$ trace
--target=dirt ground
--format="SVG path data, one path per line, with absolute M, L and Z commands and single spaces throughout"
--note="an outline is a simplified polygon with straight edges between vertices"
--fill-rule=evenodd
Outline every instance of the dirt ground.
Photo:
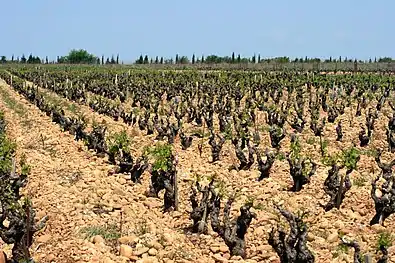
M 344 233 L 347 237 L 358 240 L 362 250 L 374 255 L 379 232 L 383 230 L 394 232 L 395 218 L 392 216 L 386 220 L 385 227 L 368 225 L 374 214 L 374 204 L 370 196 L 370 181 L 380 172 L 372 157 L 362 156 L 357 169 L 351 176 L 353 182 L 358 181 L 347 194 L 340 210 L 335 209 L 325 214 L 321 205 L 328 201 L 322 187 L 329 168 L 320 165 L 310 184 L 306 185 L 302 191 L 297 193 L 287 191 L 291 184 L 288 162 L 276 160 L 270 178 L 257 183 L 258 172 L 255 166 L 249 171 L 229 171 L 228 167 L 235 162 L 234 150 L 230 143 L 225 144 L 219 163 L 209 163 L 211 152 L 207 143 L 201 158 L 198 152 L 196 140 L 187 151 L 182 151 L 178 139 L 175 148 L 179 156 L 179 168 L 180 210 L 166 214 L 161 212 L 164 201 L 144 196 L 149 184 L 149 174 L 145 173 L 141 184 L 134 184 L 123 175 L 108 175 L 113 168 L 104 158 L 100 158 L 85 149 L 82 143 L 74 141 L 72 136 L 64 132 L 44 114 L 1 81 L 0 86 L 1 92 L 0 109 L 4 111 L 7 124 L 7 134 L 18 144 L 17 155 L 25 154 L 28 162 L 32 167 L 28 185 L 23 193 L 31 196 L 38 218 L 48 214 L 49 220 L 45 229 L 36 234 L 32 252 L 37 262 L 106 262 L 203 262 L 279 262 L 277 255 L 267 243 L 268 233 L 279 221 L 278 213 L 273 208 L 273 204 L 281 204 L 292 211 L 310 211 L 306 221 L 309 226 L 308 245 L 316 256 L 316 262 L 352 262 L 351 250 L 347 253 L 338 249 L 338 233 Z M 234 189 L 240 189 L 242 194 L 233 205 L 232 215 L 237 216 L 239 208 L 248 197 L 253 197 L 264 209 L 254 211 L 258 214 L 247 233 L 247 257 L 244 261 L 238 258 L 231 258 L 228 250 L 221 238 L 211 231 L 206 235 L 195 235 L 188 232 L 191 221 L 188 216 L 191 206 L 189 201 L 190 187 L 196 175 L 208 176 L 217 175 L 225 184 L 229 193 Z M 348 108 L 345 115 L 340 117 L 343 121 L 344 143 L 335 142 L 335 124 L 326 124 L 325 138 L 329 140 L 329 150 L 335 152 L 351 145 L 352 141 L 358 138 L 359 123 L 364 121 L 365 115 L 352 119 Z M 125 128 L 132 136 L 134 156 L 138 155 L 143 147 L 154 143 L 153 137 L 144 136 L 137 129 L 93 112 L 87 106 L 77 105 L 79 111 L 88 117 L 106 121 L 110 131 L 114 132 Z M 318 141 L 308 144 L 308 140 L 313 137 L 307 127 L 301 136 L 303 152 L 319 158 Z M 385 133 L 383 128 L 388 120 L 382 113 L 376 124 L 373 146 L 385 146 Z M 96 233 L 98 229 L 107 229 L 107 235 L 112 225 L 123 236 L 119 242 L 110 238 L 86 238 L 87 234 Z M 129 247 L 133 249 L 129 258 L 119 256 L 119 251 L 125 252 Z M 262 134 L 262 145 L 269 145 L 268 132 Z M 390 262 L 395 262 L 395 247 L 390 247 Z M 394 160 L 393 154 L 385 153 L 383 160 Z M 14 100 L 14 106 L 5 100 L 4 93 Z M 3 243 L 0 247 L 9 254 L 11 248 Z M 284 139 L 284 149 L 288 149 L 289 139 Z

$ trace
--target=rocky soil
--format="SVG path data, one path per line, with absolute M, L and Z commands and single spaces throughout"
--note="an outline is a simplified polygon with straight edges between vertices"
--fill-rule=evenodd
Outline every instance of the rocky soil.
M 320 205 L 325 204 L 327 200 L 323 190 L 323 183 L 327 175 L 327 167 L 320 165 L 311 183 L 299 193 L 288 192 L 291 182 L 287 161 L 276 161 L 270 178 L 257 183 L 258 173 L 255 166 L 249 171 L 229 171 L 228 167 L 235 163 L 234 149 L 228 142 L 225 146 L 218 163 L 208 163 L 212 152 L 207 144 L 200 158 L 196 140 L 187 151 L 182 151 L 178 139 L 175 148 L 179 156 L 179 172 L 180 210 L 165 214 L 161 210 L 164 201 L 144 196 L 149 184 L 149 174 L 145 173 L 141 184 L 134 184 L 123 175 L 111 174 L 113 167 L 107 163 L 105 158 L 99 158 L 85 148 L 81 142 L 74 141 L 72 136 L 64 132 L 37 108 L 13 91 L 11 87 L 2 82 L 0 86 L 1 93 L 0 108 L 4 112 L 8 125 L 7 132 L 18 144 L 17 155 L 25 154 L 32 170 L 25 193 L 31 197 L 38 217 L 50 216 L 46 228 L 36 235 L 32 250 L 36 262 L 95 262 L 99 263 L 126 262 L 279 262 L 277 255 L 267 243 L 268 232 L 280 222 L 278 213 L 273 209 L 273 204 L 280 204 L 294 212 L 305 210 L 310 211 L 306 221 L 309 226 L 308 244 L 316 257 L 316 262 L 352 262 L 351 251 L 347 253 L 339 250 L 339 234 L 343 234 L 352 239 L 356 239 L 364 252 L 374 254 L 379 233 L 384 230 L 394 232 L 395 220 L 393 216 L 387 219 L 385 227 L 368 225 L 374 214 L 374 204 L 370 196 L 370 181 L 380 172 L 373 158 L 368 156 L 362 156 L 357 171 L 352 174 L 353 188 L 348 192 L 341 208 L 325 213 Z M 238 188 L 242 193 L 233 206 L 232 216 L 237 216 L 239 208 L 247 198 L 254 197 L 262 209 L 256 210 L 257 216 L 247 234 L 247 258 L 243 260 L 235 257 L 231 258 L 227 246 L 212 230 L 208 235 L 194 235 L 189 232 L 190 224 L 189 213 L 191 206 L 189 201 L 190 187 L 196 175 L 209 176 L 216 174 L 225 184 L 228 194 Z M 328 124 L 325 133 L 330 152 L 337 152 L 357 141 L 360 123 L 364 122 L 365 116 L 351 118 L 348 110 L 343 118 L 344 143 L 336 143 L 335 125 Z M 133 154 L 138 155 L 143 147 L 154 143 L 153 137 L 143 136 L 138 130 L 91 111 L 87 106 L 77 105 L 79 111 L 99 121 L 105 120 L 111 132 L 126 128 L 129 134 L 133 134 Z M 303 152 L 319 160 L 318 141 L 307 143 L 313 136 L 307 128 L 301 137 Z M 377 120 L 374 142 L 370 145 L 385 147 L 385 133 L 383 128 L 387 122 L 386 116 L 382 116 Z M 269 145 L 268 133 L 262 137 L 262 146 Z M 387 153 L 382 156 L 385 161 L 394 159 L 395 155 Z M 395 247 L 390 247 L 391 262 L 395 262 Z M 0 241 L 0 248 L 9 254 L 10 248 Z M 282 143 L 282 149 L 288 150 L 289 139 Z

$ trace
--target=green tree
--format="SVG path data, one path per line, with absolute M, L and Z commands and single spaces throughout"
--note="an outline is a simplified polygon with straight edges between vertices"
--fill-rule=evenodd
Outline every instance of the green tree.
M 138 64 L 143 64 L 144 60 L 143 56 L 141 54 L 138 59 L 137 59 L 135 63 Z
M 116 64 L 119 64 L 119 54 L 117 54 L 116 60 Z
M 195 64 L 195 54 L 193 54 L 192 59 L 192 64 Z
M 30 64 L 40 64 L 41 62 L 40 58 L 38 57 L 36 57 L 31 54 L 30 54 L 26 62 Z
M 101 60 L 101 64 L 104 65 L 104 55 L 102 55 Z
M 182 64 L 188 64 L 189 62 L 189 60 L 187 56 L 181 56 L 179 59 L 179 63 Z
M 204 55 L 202 55 L 201 59 L 201 63 L 204 63 L 205 62 Z
M 67 56 L 61 57 L 61 59 L 64 63 L 75 64 L 92 64 L 96 63 L 96 56 L 87 52 L 86 50 L 80 49 L 78 50 L 75 49 L 71 50 Z
M 255 64 L 256 62 L 256 55 L 254 54 L 251 60 L 251 62 Z
M 163 64 L 164 62 L 164 60 L 162 56 L 160 59 L 160 64 Z
M 313 58 L 309 60 L 311 61 L 310 62 L 320 63 L 321 61 L 321 59 L 319 58 Z
M 205 62 L 209 64 L 216 64 L 221 62 L 221 58 L 215 55 L 210 55 L 206 57 Z
M 27 60 L 25 56 L 24 57 L 24 53 L 21 58 L 21 63 L 26 63 Z
M 145 64 L 149 64 L 149 59 L 147 55 L 145 55 L 143 63 Z
M 11 61 L 14 62 L 14 55 L 12 55 Z
M 45 59 L 45 64 L 49 64 L 48 57 L 47 55 Z
M 175 64 L 178 64 L 179 62 L 179 57 L 177 53 L 175 59 Z
M 237 57 L 237 63 L 241 63 L 241 58 L 240 53 Z
M 159 63 L 159 59 L 157 55 L 155 61 L 155 64 L 158 64 Z
M 235 54 L 233 51 L 232 54 L 231 63 L 235 63 Z
M 261 58 L 259 53 L 258 58 L 258 63 L 262 62 L 261 61 Z
M 33 58 L 32 54 L 30 54 L 27 60 L 28 65 L 29 64 L 32 64 L 33 62 Z
M 6 57 L 7 56 L 1 56 L 0 62 L 3 64 L 5 64 L 7 62 Z
M 282 57 L 276 57 L 273 59 L 271 59 L 277 63 L 289 63 L 290 61 L 289 57 L 285 57 L 286 56 Z
M 384 58 L 379 58 L 378 62 L 385 62 L 386 63 L 394 61 L 391 59 L 393 58 L 387 57 L 382 57 Z

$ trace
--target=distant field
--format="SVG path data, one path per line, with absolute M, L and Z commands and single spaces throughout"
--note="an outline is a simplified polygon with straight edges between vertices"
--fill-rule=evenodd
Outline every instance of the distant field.
M 294 62 L 288 63 L 277 63 L 273 62 L 267 63 L 262 62 L 260 63 L 254 63 L 232 64 L 225 63 L 221 64 L 142 64 L 144 65 L 132 64 L 106 65 L 99 65 L 99 67 L 112 68 L 133 68 L 156 69 L 175 69 L 179 70 L 183 69 L 185 70 L 189 69 L 210 70 L 238 70 L 261 71 L 280 71 L 285 70 L 308 71 L 321 71 L 325 72 L 342 71 L 353 72 L 355 68 L 354 66 L 354 62 L 335 62 L 307 63 Z M 357 67 L 358 71 L 370 72 L 383 71 L 395 71 L 395 62 L 380 62 L 364 63 L 358 62 Z M 96 67 L 98 66 L 86 65 L 75 65 L 53 64 L 27 65 L 29 64 L 0 64 L 0 67 L 34 67 L 38 66 L 43 67 L 58 67 L 63 68 L 64 66 L 76 68 L 85 68 Z

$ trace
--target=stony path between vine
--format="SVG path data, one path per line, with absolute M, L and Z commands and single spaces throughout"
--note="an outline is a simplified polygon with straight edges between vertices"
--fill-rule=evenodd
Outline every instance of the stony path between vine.
M 49 118 L 42 114 L 39 109 L 29 103 L 8 87 L 5 83 L 1 83 L 1 89 L 10 94 L 18 104 L 18 108 L 23 107 L 23 115 L 11 110 L 0 100 L 0 107 L 4 111 L 7 125 L 7 133 L 11 139 L 15 140 L 18 146 L 16 155 L 26 154 L 27 161 L 31 166 L 31 173 L 25 193 L 30 195 L 37 212 L 37 218 L 48 214 L 49 220 L 45 229 L 36 236 L 35 242 L 32 248 L 38 261 L 45 262 L 54 259 L 58 262 L 67 262 L 88 261 L 97 254 L 95 249 L 90 248 L 84 240 L 77 237 L 77 228 L 86 225 L 82 203 L 87 192 L 93 191 L 101 182 L 100 174 L 105 173 L 106 168 L 101 160 L 84 151 L 74 141 L 72 137 L 60 131 L 59 127 L 51 122 Z M 71 186 L 66 185 L 78 176 L 82 178 Z
M 123 177 L 108 176 L 108 171 L 111 167 L 102 159 L 85 150 L 81 143 L 74 141 L 72 136 L 61 131 L 59 127 L 37 108 L 19 95 L 3 82 L 0 82 L 0 89 L 9 94 L 17 105 L 18 111 L 9 107 L 4 101 L 0 99 L 0 109 L 4 111 L 7 124 L 7 133 L 11 139 L 15 140 L 18 146 L 17 155 L 25 154 L 32 169 L 28 184 L 24 192 L 30 195 L 37 212 L 37 218 L 48 214 L 49 218 L 46 228 L 35 236 L 35 241 L 32 247 L 34 258 L 39 262 L 113 262 L 127 262 L 128 258 L 116 256 L 118 249 L 98 241 L 94 244 L 88 240 L 84 240 L 80 230 L 88 226 L 119 225 L 121 210 L 123 213 L 123 233 L 126 238 L 148 239 L 154 244 L 156 236 L 160 236 L 162 245 L 155 244 L 158 249 L 162 248 L 162 258 L 171 257 L 180 258 L 176 251 L 182 251 L 184 233 L 175 233 L 169 228 L 172 224 L 172 217 L 162 215 L 160 209 L 151 209 L 162 205 L 155 200 L 148 200 L 141 194 L 136 193 Z M 97 215 L 92 211 L 95 205 L 100 205 L 107 212 Z M 200 258 L 199 254 L 193 255 L 184 248 L 186 255 L 193 261 Z M 4 250 L 9 252 L 10 248 L 3 244 Z M 178 238 L 182 239 L 176 242 Z

